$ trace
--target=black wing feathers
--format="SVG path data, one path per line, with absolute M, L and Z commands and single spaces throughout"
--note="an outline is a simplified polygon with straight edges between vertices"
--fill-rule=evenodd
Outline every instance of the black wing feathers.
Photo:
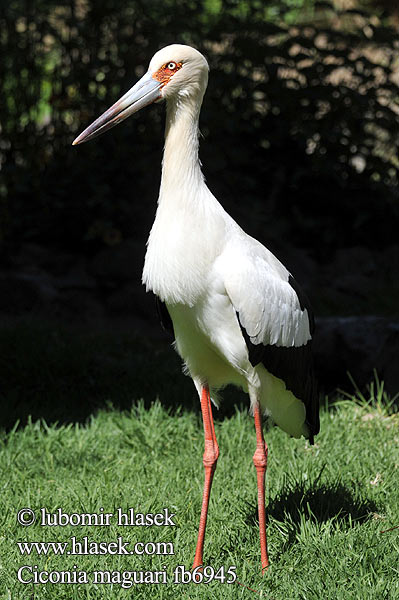
M 159 297 L 155 295 L 157 313 L 161 323 L 163 329 L 168 332 L 174 334 L 173 323 L 168 311 L 165 302 L 161 301 Z
M 238 320 L 248 349 L 249 359 L 253 367 L 261 362 L 271 374 L 284 381 L 287 388 L 306 405 L 306 421 L 308 425 L 310 434 L 309 439 L 313 444 L 313 436 L 319 432 L 319 412 L 317 386 L 314 375 L 311 347 L 311 339 L 306 345 L 286 347 L 259 343 L 254 345 L 240 321 L 239 314 L 237 313 Z M 289 275 L 289 283 L 296 293 L 302 310 L 307 310 L 309 318 L 309 328 L 312 336 L 314 329 L 314 320 L 313 313 L 307 298 L 293 277 Z

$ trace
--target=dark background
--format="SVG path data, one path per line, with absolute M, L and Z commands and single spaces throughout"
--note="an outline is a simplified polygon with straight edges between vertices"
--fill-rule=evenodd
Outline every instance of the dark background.
M 140 372 L 153 371 L 156 348 L 168 343 L 159 331 L 153 300 L 141 287 L 140 278 L 147 237 L 155 214 L 163 143 L 164 108 L 155 105 L 91 143 L 71 148 L 72 139 L 143 75 L 154 52 L 170 43 L 189 43 L 204 53 L 210 63 L 210 80 L 201 115 L 201 158 L 209 188 L 242 227 L 272 250 L 287 265 L 310 296 L 317 317 L 316 364 L 322 390 L 330 392 L 339 386 L 354 389 L 347 375 L 348 369 L 360 388 L 372 380 L 375 367 L 392 395 L 398 391 L 397 356 L 399 345 L 398 138 L 398 13 L 394 3 L 345 1 L 315 3 L 309 0 L 280 2 L 242 1 L 110 1 L 14 0 L 0 6 L 0 246 L 0 307 L 3 342 L 2 358 L 3 402 L 10 405 L 7 394 L 19 390 L 12 415 L 43 414 L 26 396 L 26 385 L 43 386 L 44 355 L 54 355 L 54 331 L 72 347 L 78 331 L 112 331 L 116 336 L 131 335 L 143 355 Z M 69 364 L 70 377 L 85 376 L 87 363 L 82 359 L 79 367 Z M 142 384 L 128 383 L 134 393 L 147 388 Z M 56 379 L 68 380 L 68 373 L 62 370 Z M 39 372 L 34 357 L 41 355 Z M 175 376 L 179 361 L 170 366 Z M 109 382 L 118 375 L 109 370 Z

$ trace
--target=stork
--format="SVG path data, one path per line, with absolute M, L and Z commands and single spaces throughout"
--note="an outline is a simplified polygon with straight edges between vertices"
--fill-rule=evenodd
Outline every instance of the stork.
M 203 565 L 203 550 L 210 492 L 219 452 L 213 420 L 211 402 L 218 406 L 217 390 L 234 383 L 248 393 L 256 430 L 256 448 L 253 459 L 257 474 L 258 506 L 262 573 L 269 565 L 266 537 L 265 483 L 268 449 L 262 430 L 262 415 L 268 415 L 284 431 L 296 438 L 303 436 L 312 442 L 319 429 L 318 403 L 311 359 L 311 343 L 314 326 L 312 313 L 307 300 L 290 273 L 276 257 L 259 242 L 245 233 L 214 197 L 205 183 L 198 155 L 199 137 L 199 114 L 208 79 L 208 63 L 202 54 L 190 46 L 175 44 L 160 49 L 151 59 L 148 70 L 134 86 L 74 140 L 74 145 L 93 139 L 152 102 L 166 101 L 165 144 L 157 212 L 148 240 L 142 280 L 146 287 L 156 295 L 163 323 L 173 329 L 176 350 L 183 360 L 185 370 L 192 378 L 200 398 L 205 437 L 204 464 L 205 478 L 198 536 L 193 568 Z

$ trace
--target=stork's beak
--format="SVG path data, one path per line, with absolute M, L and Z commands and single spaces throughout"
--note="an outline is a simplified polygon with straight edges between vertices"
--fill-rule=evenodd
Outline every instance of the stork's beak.
M 72 145 L 76 145 L 95 138 L 124 120 L 132 114 L 161 98 L 161 91 L 162 83 L 153 77 L 151 73 L 147 72 L 134 86 L 113 105 L 90 125 L 74 140 Z

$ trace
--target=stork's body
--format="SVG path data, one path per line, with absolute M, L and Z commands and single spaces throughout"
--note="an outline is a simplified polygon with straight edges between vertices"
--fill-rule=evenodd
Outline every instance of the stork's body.
M 262 567 L 268 565 L 265 526 L 264 480 L 267 458 L 267 447 L 263 439 L 261 414 L 267 412 L 280 427 L 292 436 L 312 437 L 318 430 L 318 415 L 311 362 L 309 355 L 312 330 L 312 318 L 295 282 L 285 267 L 260 243 L 246 234 L 225 211 L 206 186 L 198 157 L 198 118 L 207 82 L 208 66 L 202 55 L 190 47 L 175 45 L 160 50 L 151 61 L 148 72 L 138 84 L 77 138 L 76 143 L 94 137 L 146 103 L 163 98 L 167 101 L 165 148 L 157 213 L 149 238 L 142 280 L 147 288 L 156 294 L 165 320 L 173 329 L 177 350 L 194 382 L 200 396 L 205 428 L 205 485 L 199 536 L 194 566 L 202 565 L 202 553 L 210 489 L 219 451 L 214 430 L 210 400 L 216 390 L 230 383 L 239 386 L 249 394 L 256 427 L 257 445 L 254 460 L 258 475 L 258 490 Z

